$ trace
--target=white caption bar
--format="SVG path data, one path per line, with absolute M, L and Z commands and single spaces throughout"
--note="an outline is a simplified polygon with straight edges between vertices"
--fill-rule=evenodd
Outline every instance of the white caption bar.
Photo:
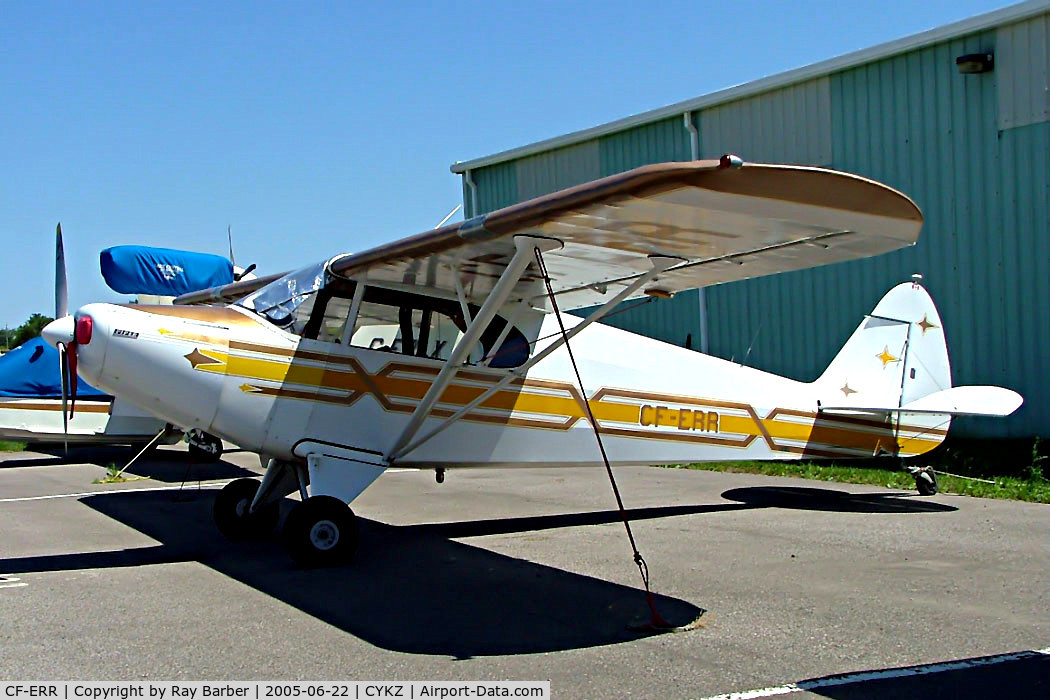
M 216 699 L 275 700 L 321 698 L 356 700 L 377 698 L 434 699 L 444 700 L 458 698 L 524 698 L 550 700 L 550 681 L 447 681 L 375 682 L 371 681 L 329 682 L 128 682 L 0 682 L 0 700 L 127 700 L 136 699 L 169 700 L 182 699 L 191 700 Z

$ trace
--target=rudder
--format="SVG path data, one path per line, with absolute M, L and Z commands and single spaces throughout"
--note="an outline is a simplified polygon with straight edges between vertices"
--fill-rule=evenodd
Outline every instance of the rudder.
M 852 335 L 816 383 L 830 402 L 840 405 L 863 407 L 898 407 L 928 395 L 951 387 L 950 363 L 940 316 L 929 293 L 917 282 L 899 284 L 885 295 Z
M 887 292 L 852 335 L 819 379 L 815 383 L 822 405 L 840 410 L 881 413 L 894 424 L 901 455 L 927 451 L 943 440 L 950 422 L 950 416 L 920 416 L 892 411 L 926 396 L 951 388 L 950 363 L 941 320 L 932 298 L 917 280 L 898 285 Z

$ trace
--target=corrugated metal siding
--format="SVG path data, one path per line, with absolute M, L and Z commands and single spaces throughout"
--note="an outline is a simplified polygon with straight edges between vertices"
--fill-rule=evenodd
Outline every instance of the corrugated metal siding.
M 529 157 L 516 161 L 517 173 L 518 201 L 523 201 L 599 178 L 601 174 L 598 142 L 590 141 L 584 143 Z
M 953 362 L 953 379 L 956 384 L 1008 384 L 1011 346 L 1004 310 L 1003 238 L 1015 234 L 1004 229 L 998 118 L 997 74 L 963 75 L 957 71 L 954 58 L 965 53 L 996 52 L 995 32 L 988 31 L 835 76 L 833 82 L 836 167 L 878 179 L 913 196 L 927 218 L 919 243 L 912 249 L 855 264 L 860 290 L 888 284 L 903 272 L 920 271 L 941 312 Z M 1006 421 L 973 421 L 969 432 L 1003 436 L 1023 430 L 1023 414 Z
M 679 115 L 675 118 L 666 119 L 646 125 L 603 137 L 599 140 L 601 161 L 601 175 L 606 176 L 626 171 L 649 163 L 672 161 L 686 161 L 691 159 L 690 133 L 686 128 L 683 116 Z
M 495 209 L 649 163 L 676 160 L 689 160 L 691 156 L 690 136 L 680 116 L 571 146 L 471 171 L 473 180 L 478 188 L 478 212 L 467 212 L 471 216 L 488 212 Z M 465 189 L 465 201 L 469 202 L 469 190 Z
M 518 202 L 517 168 L 515 163 L 511 162 L 481 168 L 472 172 L 472 179 L 477 188 L 477 212 L 470 212 L 470 216 L 474 216 L 492 211 Z
M 1050 343 L 1050 321 L 1047 306 L 1050 295 L 1050 272 L 1046 269 L 1050 258 L 1050 123 L 1044 122 L 1002 132 L 1000 174 L 1003 215 L 1001 232 L 1002 244 L 1001 306 L 996 306 L 994 295 L 990 301 L 991 312 L 1002 317 L 1002 323 L 995 326 L 1005 328 L 1002 380 L 1004 385 L 1015 388 L 1025 396 L 1025 403 L 1009 424 L 1013 435 L 1050 435 L 1050 360 L 1047 353 Z M 975 333 L 989 332 L 981 317 L 977 316 Z
M 700 129 L 702 136 L 702 154 L 710 159 L 726 153 L 732 153 L 750 161 L 819 165 L 831 165 L 832 159 L 830 93 L 830 82 L 827 76 L 774 91 L 703 110 L 700 114 Z
M 1006 129 L 1047 121 L 1050 115 L 1050 13 L 1029 20 L 1002 27 L 997 30 L 995 68 L 998 82 L 999 114 L 999 129 Z
M 468 186 L 466 177 L 462 177 L 463 206 L 463 215 L 465 219 L 469 219 L 475 215 L 471 188 Z

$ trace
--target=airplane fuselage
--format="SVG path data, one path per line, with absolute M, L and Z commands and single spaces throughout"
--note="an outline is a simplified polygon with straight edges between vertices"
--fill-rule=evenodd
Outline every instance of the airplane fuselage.
M 79 310 L 95 319 L 92 342 L 80 348 L 80 373 L 85 379 L 178 426 L 203 430 L 254 451 L 284 460 L 302 459 L 304 443 L 327 444 L 386 457 L 445 362 L 441 360 L 303 338 L 284 331 L 238 307 L 157 307 L 92 304 Z M 880 454 L 907 455 L 928 451 L 942 441 L 946 432 L 928 419 L 910 415 L 901 425 L 876 416 L 819 413 L 819 401 L 828 402 L 827 387 L 792 380 L 596 323 L 571 340 L 589 404 L 613 464 L 660 464 L 749 459 L 796 459 L 804 457 L 869 457 Z M 395 460 L 397 465 L 426 468 L 451 467 L 601 464 L 601 458 L 567 352 L 562 347 L 429 439 Z M 512 371 L 470 365 L 460 368 L 419 432 L 424 435 Z M 559 333 L 556 318 L 547 314 L 538 331 L 540 349 Z M 570 328 L 579 319 L 564 317 Z

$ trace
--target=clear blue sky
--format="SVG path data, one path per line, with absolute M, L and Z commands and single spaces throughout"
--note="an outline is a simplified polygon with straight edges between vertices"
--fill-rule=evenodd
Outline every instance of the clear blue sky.
M 461 185 L 448 165 L 602 123 L 931 28 L 1011 4 L 994 0 L 735 2 L 396 2 L 16 2 L 0 2 L 0 276 L 0 325 L 17 326 L 33 312 L 53 313 L 53 231 L 59 220 L 65 230 L 71 308 L 90 301 L 123 299 L 105 287 L 98 270 L 98 251 L 110 245 L 133 243 L 226 253 L 226 226 L 232 224 L 238 263 L 256 262 L 263 273 L 288 269 L 343 251 L 360 250 L 430 228 L 461 200 Z

